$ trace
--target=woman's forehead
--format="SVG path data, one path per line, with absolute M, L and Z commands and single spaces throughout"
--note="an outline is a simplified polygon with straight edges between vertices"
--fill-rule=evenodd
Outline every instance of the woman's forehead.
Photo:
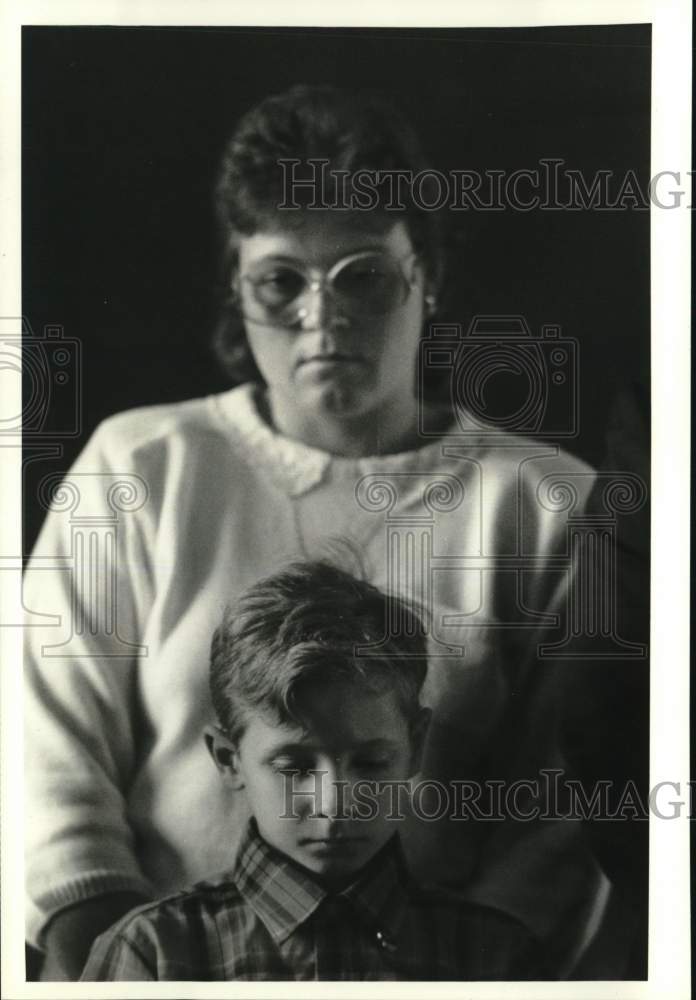
M 295 259 L 300 262 L 317 266 L 327 266 L 342 256 L 365 249 L 380 249 L 398 256 L 405 255 L 413 249 L 408 230 L 403 220 L 366 213 L 364 219 L 354 213 L 332 212 L 303 213 L 302 219 L 287 220 L 289 224 L 261 230 L 249 236 L 242 236 L 239 241 L 239 258 L 242 266 L 267 257 L 279 256 Z

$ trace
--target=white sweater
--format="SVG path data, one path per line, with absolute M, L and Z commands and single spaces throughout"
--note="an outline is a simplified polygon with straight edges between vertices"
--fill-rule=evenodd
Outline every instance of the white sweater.
M 511 699 L 526 712 L 522 673 L 539 619 L 564 572 L 548 570 L 549 554 L 563 552 L 567 515 L 542 498 L 550 474 L 570 474 L 583 497 L 591 486 L 592 472 L 556 447 L 500 434 L 442 438 L 410 453 L 355 459 L 338 458 L 277 435 L 259 418 L 251 385 L 222 394 L 178 404 L 134 410 L 108 419 L 99 427 L 55 496 L 26 575 L 24 601 L 31 614 L 26 632 L 29 931 L 35 941 L 48 917 L 71 903 L 115 888 L 161 894 L 230 866 L 246 812 L 242 796 L 224 792 L 200 736 L 211 715 L 207 678 L 210 639 L 226 604 L 252 583 L 292 559 L 328 554 L 327 540 L 350 537 L 363 553 L 369 575 L 378 585 L 410 592 L 432 606 L 431 661 L 425 696 L 435 711 L 424 774 L 465 778 L 475 771 Z M 560 890 L 552 860 L 561 850 L 548 823 L 534 834 L 524 828 L 524 848 L 516 858 L 515 835 L 495 864 L 500 876 L 477 872 L 480 899 L 505 907 L 542 934 L 573 900 L 583 863 L 575 864 L 567 894 Z M 469 883 L 478 858 L 470 823 L 447 822 L 406 825 L 406 848 L 422 875 L 459 886 Z M 517 891 L 510 871 L 542 861 L 547 888 L 520 877 Z

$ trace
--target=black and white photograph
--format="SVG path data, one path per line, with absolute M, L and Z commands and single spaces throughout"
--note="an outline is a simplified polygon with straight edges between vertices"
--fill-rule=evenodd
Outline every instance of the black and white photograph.
M 669 144 L 688 102 L 666 80 L 675 25 L 691 36 L 686 4 L 546 4 L 462 4 L 456 15 L 382 6 L 359 23 L 335 13 L 193 10 L 193 5 L 122 3 L 118 15 L 14 12 L 16 76 L 17 229 L 4 254 L 19 280 L 2 285 L 0 452 L 18 487 L 2 518 L 4 706 L 13 727 L 3 726 L 4 907 L 12 894 L 8 996 L 103 996 L 101 984 L 171 984 L 171 996 L 217 995 L 215 982 L 264 983 L 280 997 L 291 982 L 412 984 L 450 996 L 689 997 L 688 876 L 688 329 L 688 146 Z

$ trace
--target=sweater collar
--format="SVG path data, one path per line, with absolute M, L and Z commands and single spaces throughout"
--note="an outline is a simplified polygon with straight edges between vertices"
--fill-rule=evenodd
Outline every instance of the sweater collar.
M 414 450 L 398 453 L 352 458 L 336 456 L 278 433 L 265 422 L 260 413 L 257 403 L 257 387 L 250 382 L 213 398 L 238 449 L 256 464 L 262 463 L 278 486 L 292 496 L 299 496 L 308 492 L 324 480 L 330 472 L 335 477 L 348 477 L 354 480 L 370 473 L 396 473 L 417 467 L 422 473 L 436 468 L 442 457 L 442 439 L 435 439 Z

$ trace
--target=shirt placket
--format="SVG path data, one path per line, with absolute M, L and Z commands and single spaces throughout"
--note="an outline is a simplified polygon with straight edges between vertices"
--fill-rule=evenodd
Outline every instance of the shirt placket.
M 379 937 L 369 929 L 349 901 L 340 896 L 326 898 L 314 916 L 315 939 L 315 959 L 316 979 L 324 981 L 339 980 L 384 980 L 397 978 L 390 966 L 384 959 L 387 957 L 380 945 Z

